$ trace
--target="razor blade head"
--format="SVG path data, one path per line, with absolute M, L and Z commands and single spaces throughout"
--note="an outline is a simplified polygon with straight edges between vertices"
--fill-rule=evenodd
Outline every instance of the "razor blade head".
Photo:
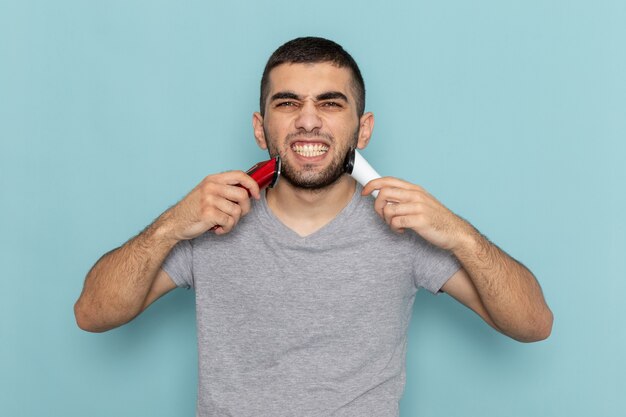
M 354 164 L 355 160 L 356 151 L 353 147 L 348 153 L 344 161 L 344 172 L 350 175 L 352 174 L 354 168 Z
M 252 177 L 257 183 L 260 189 L 263 189 L 267 187 L 271 188 L 275 186 L 280 176 L 281 166 L 281 161 L 279 155 L 269 160 L 260 162 L 249 169 L 246 173 Z

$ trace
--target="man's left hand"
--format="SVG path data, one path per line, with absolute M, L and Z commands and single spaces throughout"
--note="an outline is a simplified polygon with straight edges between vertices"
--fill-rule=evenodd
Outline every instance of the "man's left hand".
M 376 211 L 394 231 L 401 233 L 406 229 L 412 229 L 423 238 L 433 244 L 444 249 L 453 251 L 461 245 L 474 231 L 472 226 L 447 208 L 420 186 L 392 177 L 384 177 L 370 181 L 363 189 L 362 194 L 367 195 L 375 190 L 379 190 L 379 194 L 376 199 L 374 207 Z

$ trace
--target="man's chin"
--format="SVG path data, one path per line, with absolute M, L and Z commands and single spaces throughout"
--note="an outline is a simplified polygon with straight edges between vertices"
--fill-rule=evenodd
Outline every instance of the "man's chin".
M 291 172 L 287 171 L 282 173 L 282 178 L 291 184 L 295 188 L 311 191 L 322 191 L 333 186 L 342 176 L 344 172 L 335 172 L 331 175 L 327 174 L 306 178 L 303 176 L 294 176 Z

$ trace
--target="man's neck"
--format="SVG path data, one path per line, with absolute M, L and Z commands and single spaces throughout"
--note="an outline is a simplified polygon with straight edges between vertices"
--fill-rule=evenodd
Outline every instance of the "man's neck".
M 286 181 L 279 182 L 275 188 L 268 190 L 266 195 L 268 206 L 281 222 L 301 236 L 307 236 L 317 231 L 334 219 L 350 202 L 355 192 L 356 182 L 347 175 L 343 175 L 337 182 L 322 190 L 310 190 L 297 188 Z

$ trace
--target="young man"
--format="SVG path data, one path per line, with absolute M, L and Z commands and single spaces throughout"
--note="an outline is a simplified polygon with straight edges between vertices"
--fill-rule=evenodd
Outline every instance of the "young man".
M 75 309 L 78 325 L 88 331 L 104 331 L 128 322 L 159 297 L 178 286 L 195 288 L 196 296 L 200 371 L 199 375 L 198 416 L 396 416 L 403 389 L 406 333 L 417 288 L 446 292 L 476 312 L 495 329 L 519 341 L 541 341 L 551 333 L 552 315 L 532 274 L 418 186 L 390 177 L 374 180 L 362 188 L 343 172 L 343 161 L 351 148 L 365 149 L 372 134 L 374 115 L 364 112 L 365 90 L 360 71 L 351 56 L 335 43 L 321 38 L 298 38 L 283 45 L 270 57 L 262 78 L 260 111 L 252 116 L 257 145 L 282 159 L 282 176 L 276 187 L 262 194 L 254 180 L 239 170 L 208 176 L 184 198 L 135 238 L 101 258 L 89 273 Z M 379 189 L 376 200 L 370 194 Z

